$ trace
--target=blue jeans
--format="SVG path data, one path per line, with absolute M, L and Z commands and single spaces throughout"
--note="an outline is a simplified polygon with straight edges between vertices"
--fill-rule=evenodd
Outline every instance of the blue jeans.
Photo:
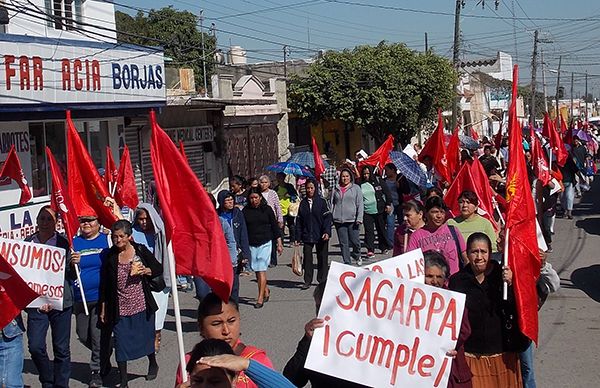
M 523 352 L 519 354 L 523 384 L 523 388 L 536 388 L 534 369 L 533 350 L 534 345 L 531 340 L 529 347 Z
M 60 387 L 68 387 L 71 370 L 70 341 L 72 307 L 68 307 L 62 311 L 52 310 L 48 313 L 43 313 L 34 308 L 30 308 L 26 309 L 28 316 L 27 321 L 28 343 L 29 351 L 33 361 L 38 371 L 40 383 L 43 388 Z M 50 361 L 48 356 L 46 344 L 46 338 L 49 326 L 51 329 L 51 333 L 54 361 Z
M 395 211 L 390 212 L 392 213 L 386 214 L 388 213 L 385 214 L 386 218 L 386 229 L 387 239 L 391 246 L 392 244 L 393 246 L 395 229 L 396 216 Z M 396 210 L 395 208 L 392 210 Z
M 565 189 L 562 195 L 562 205 L 564 209 L 568 211 L 572 211 L 573 210 L 573 206 L 575 194 L 575 188 L 572 182 L 565 182 L 564 185 Z
M 0 386 L 8 388 L 18 388 L 23 387 L 23 382 L 22 375 L 24 355 L 23 346 L 23 335 L 19 334 L 9 339 L 0 333 Z
M 350 265 L 351 263 L 351 258 L 358 260 L 361 255 L 360 229 L 358 224 L 351 222 L 347 223 L 335 223 L 338 238 L 341 248 L 342 257 L 344 263 Z

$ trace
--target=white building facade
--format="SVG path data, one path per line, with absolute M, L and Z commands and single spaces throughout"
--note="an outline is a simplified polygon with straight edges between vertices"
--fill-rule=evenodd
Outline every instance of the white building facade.
M 19 189 L 15 183 L 0 182 L 0 236 L 10 238 L 23 238 L 35 231 L 35 217 L 40 207 L 48 203 L 51 178 L 46 161 L 45 147 L 52 149 L 65 174 L 66 163 L 65 110 L 71 110 L 74 121 L 98 169 L 103 168 L 107 152 L 111 152 L 118 161 L 125 142 L 124 129 L 132 117 L 147 115 L 149 108 L 161 108 L 166 102 L 165 69 L 162 49 L 121 44 L 117 44 L 113 3 L 107 1 L 79 0 L 6 0 L 2 3 L 8 11 L 11 20 L 0 32 L 0 162 L 5 159 L 10 148 L 14 143 L 34 198 L 26 206 L 18 207 Z

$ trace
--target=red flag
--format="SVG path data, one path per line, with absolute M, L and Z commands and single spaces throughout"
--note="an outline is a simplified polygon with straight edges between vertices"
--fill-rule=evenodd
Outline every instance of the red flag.
M 121 158 L 117 176 L 115 198 L 120 207 L 125 205 L 131 209 L 135 209 L 138 205 L 139 201 L 135 179 L 130 157 L 130 153 L 127 145 L 126 144 Z
M 389 153 L 394 149 L 394 137 L 389 134 L 387 138 L 378 149 L 366 159 L 363 160 L 358 163 L 358 167 L 359 173 L 364 165 L 368 165 L 373 166 L 379 169 L 380 172 L 387 163 L 391 163 L 391 158 L 390 160 Z
M 40 295 L 33 291 L 6 260 L 1 254 L 0 256 L 0 328 L 3 328 L 7 325 L 29 304 L 40 296 Z
M 499 152 L 500 149 L 502 144 L 502 136 L 503 138 L 502 131 L 502 122 L 500 122 L 500 124 L 498 132 L 494 137 L 494 145 L 496 149 Z
M 52 183 L 51 206 L 60 216 L 65 230 L 65 233 L 72 246 L 72 239 L 77 233 L 79 226 L 79 221 L 72 202 L 67 191 L 62 174 L 55 158 L 50 149 L 46 146 L 46 151 L 50 169 L 52 176 Z
M 479 141 L 479 135 L 477 131 L 473 128 L 471 126 L 471 136 L 474 140 Z
M 548 184 L 551 179 L 549 165 L 545 153 L 540 144 L 540 140 L 539 139 L 533 130 L 531 130 L 531 144 L 530 144 L 532 160 L 533 168 L 535 174 L 538 179 L 542 182 L 544 186 Z
M 455 172 L 459 169 L 460 163 L 460 149 L 459 130 L 460 126 L 458 124 L 451 137 L 448 145 L 446 154 L 447 160 L 447 168 L 451 177 Z
M 118 171 L 112 155 L 112 151 L 110 147 L 106 146 L 106 161 L 104 177 L 104 181 L 106 185 L 109 195 L 114 197 L 116 189 L 116 184 L 118 177 Z
M 508 236 L 508 252 L 505 253 L 513 273 L 513 284 L 518 316 L 518 321 L 521 332 L 530 339 L 537 343 L 538 339 L 538 303 L 536 287 L 536 283 L 540 273 L 540 261 L 537 241 L 535 208 L 528 179 L 527 171 L 522 142 L 522 134 L 517 118 L 516 109 L 518 74 L 518 65 L 514 65 L 513 76 L 512 97 L 509 110 L 509 151 L 510 161 L 508 166 L 506 195 L 508 206 L 506 225 Z
M 10 149 L 7 157 L 0 171 L 0 177 L 8 177 L 17 182 L 17 183 L 21 190 L 19 205 L 23 205 L 29 201 L 32 197 L 32 195 L 26 179 L 22 170 L 20 161 L 16 152 L 14 144 L 13 144 Z
M 563 141 L 556 129 L 555 123 L 550 119 L 547 112 L 544 117 L 543 128 L 542 135 L 549 138 L 550 146 L 553 152 L 556 157 L 557 164 L 561 167 L 565 165 L 568 155 L 568 151 L 567 151 Z
M 151 150 L 151 157 L 157 192 L 165 222 L 167 237 L 172 245 L 176 261 L 176 274 L 200 276 L 222 300 L 227 300 L 230 295 L 233 278 L 231 259 L 223 232 L 214 233 L 222 228 L 215 209 L 206 191 L 172 141 L 157 123 L 155 113 L 150 111 L 150 123 L 152 127 Z
M 560 133 L 563 134 L 568 130 L 568 127 L 566 122 L 561 113 L 560 116 Z
M 315 139 L 314 136 L 311 136 L 312 140 L 312 150 L 314 159 L 315 167 L 315 176 L 317 180 L 318 181 L 325 170 L 324 163 L 322 158 L 319 152 L 319 150 Z
M 572 146 L 573 142 L 573 137 L 572 130 L 567 124 L 561 114 L 561 127 L 562 139 L 564 144 L 568 144 Z M 573 124 L 573 122 L 571 119 L 571 124 Z
M 98 216 L 99 222 L 106 227 L 111 227 L 113 223 L 117 220 L 111 209 L 104 205 L 104 201 L 109 195 L 105 185 L 96 168 L 71 119 L 70 111 L 67 111 L 66 117 L 67 131 L 67 176 L 69 195 L 73 203 L 76 212 L 78 216 L 94 215 Z
M 189 163 L 185 150 L 184 145 L 182 140 L 180 140 L 179 143 L 179 150 L 182 156 L 184 157 L 186 164 L 190 164 Z
M 493 195 L 487 176 L 483 167 L 477 158 L 471 163 L 464 163 L 456 176 L 453 180 L 444 197 L 444 202 L 450 209 L 454 217 L 460 215 L 460 208 L 458 204 L 458 199 L 461 193 L 466 190 L 474 192 L 477 195 L 479 204 L 479 214 L 490 221 L 497 232 L 499 228 L 494 218 L 494 208 L 492 199 Z
M 444 141 L 444 124 L 442 116 L 441 109 L 438 109 L 438 125 L 436 129 L 432 134 L 425 144 L 422 150 L 419 154 L 418 159 L 421 163 L 426 156 L 431 157 L 435 170 L 444 181 L 450 182 L 451 178 L 448 169 L 446 154 L 446 149 Z

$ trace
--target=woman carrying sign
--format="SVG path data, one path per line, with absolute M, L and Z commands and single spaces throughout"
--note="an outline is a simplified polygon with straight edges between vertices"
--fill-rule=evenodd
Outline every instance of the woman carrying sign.
M 480 231 L 470 235 L 467 241 L 467 253 L 469 264 L 450 278 L 449 286 L 451 290 L 466 294 L 466 307 L 471 328 L 471 335 L 466 341 L 464 346 L 467 363 L 473 375 L 473 388 L 521 388 L 522 384 L 517 352 L 525 349 L 518 349 L 519 335 L 518 330 L 508 331 L 507 320 L 511 313 L 514 317 L 514 303 L 512 289 L 512 273 L 509 267 L 502 268 L 500 264 L 490 259 L 492 244 L 488 236 Z M 502 295 L 503 291 L 503 282 L 507 282 L 509 286 L 509 301 L 504 301 Z M 512 322 L 512 327 L 516 326 L 516 322 Z
M 56 232 L 57 213 L 49 205 L 40 208 L 37 218 L 38 232 L 28 237 L 25 241 L 53 246 L 65 249 L 67 253 L 65 271 L 63 302 L 63 307 L 62 311 L 52 309 L 51 305 L 45 305 L 39 308 L 27 308 L 27 325 L 28 345 L 32 360 L 37 368 L 40 382 L 42 387 L 68 387 L 71 371 L 70 342 L 73 296 L 70 281 L 75 280 L 75 272 L 71 266 L 71 258 L 68 240 Z M 50 361 L 47 353 L 46 338 L 50 326 L 53 347 L 54 361 Z

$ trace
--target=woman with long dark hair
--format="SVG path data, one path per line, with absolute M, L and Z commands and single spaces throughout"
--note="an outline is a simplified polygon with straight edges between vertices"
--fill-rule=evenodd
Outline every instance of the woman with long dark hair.
M 269 266 L 271 259 L 272 242 L 276 240 L 277 253 L 281 254 L 283 250 L 282 242 L 279 225 L 276 219 L 273 211 L 263 198 L 261 188 L 251 188 L 248 192 L 248 205 L 244 207 L 243 212 L 248 231 L 248 239 L 250 247 L 250 267 L 255 272 L 258 286 L 258 294 L 254 308 L 262 308 L 265 301 L 268 301 L 270 297 L 270 292 L 267 286 L 267 281 L 266 272 Z

